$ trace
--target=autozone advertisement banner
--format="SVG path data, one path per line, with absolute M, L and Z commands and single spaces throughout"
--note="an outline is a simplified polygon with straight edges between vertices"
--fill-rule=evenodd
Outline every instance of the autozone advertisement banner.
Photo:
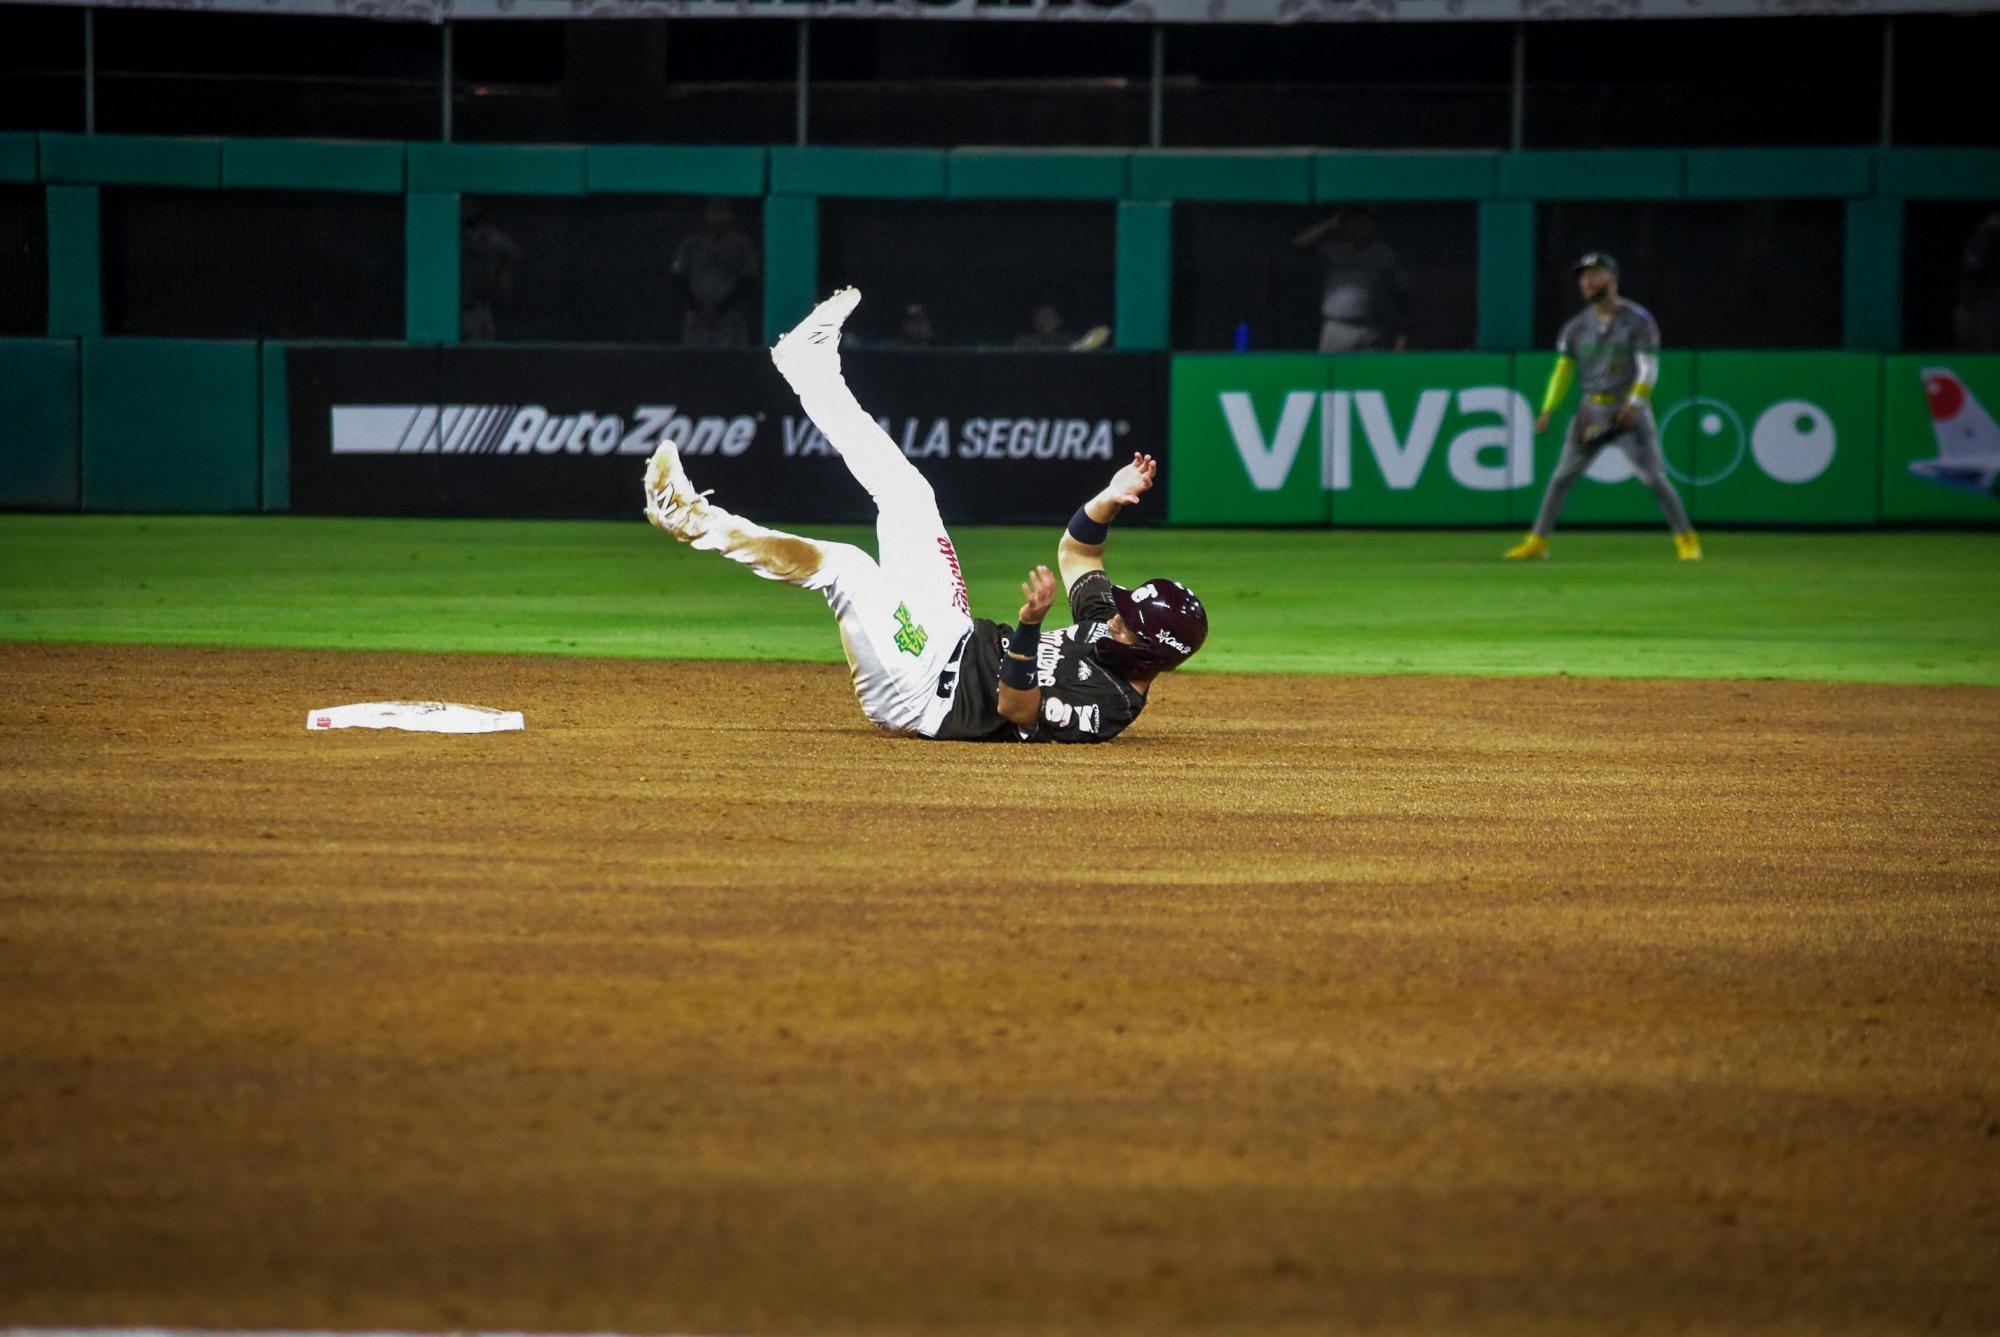
M 645 460 L 663 436 L 680 443 L 690 476 L 722 504 L 758 521 L 872 523 L 874 507 L 760 350 L 716 352 L 667 349 L 295 347 L 287 350 L 292 510 L 308 514 L 637 518 Z M 1144 354 L 853 352 L 843 355 L 846 377 L 860 400 L 931 482 L 947 523 L 1061 523 L 1137 449 L 1164 456 L 1162 358 Z M 1136 507 L 1129 523 L 1156 523 L 1163 507 Z
M 1993 7 L 1990 0 L 1695 0 L 121 0 L 128 7 L 320 14 L 422 22 L 492 19 L 673 18 L 869 19 L 1266 24 L 1348 21 L 1541 21 L 1749 16 L 1798 13 L 1860 14 L 1975 12 Z M 103 0 L 28 0 L 32 3 L 83 5 L 100 4 Z
M 1554 354 L 1252 355 L 1177 357 L 1171 373 L 1171 433 L 1175 466 L 1168 482 L 1170 520 L 1195 524 L 1486 525 L 1530 522 L 1558 458 L 1575 391 L 1544 434 L 1532 426 Z M 1654 404 L 1667 468 L 1696 523 L 1863 524 L 1877 519 L 1883 462 L 1882 360 L 1870 355 L 1835 353 L 1669 353 L 1663 356 Z M 1616 447 L 1602 451 L 1569 497 L 1564 523 L 1660 523 L 1659 509 Z

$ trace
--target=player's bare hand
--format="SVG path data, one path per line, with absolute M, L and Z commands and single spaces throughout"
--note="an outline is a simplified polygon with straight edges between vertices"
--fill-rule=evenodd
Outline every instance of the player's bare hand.
M 1618 425 L 1622 428 L 1628 428 L 1632 426 L 1638 415 L 1637 405 L 1628 402 L 1619 411 L 1616 418 Z
M 1056 578 L 1047 565 L 1038 565 L 1030 573 L 1028 581 L 1021 586 L 1024 600 L 1018 619 L 1020 623 L 1039 624 L 1053 605 L 1057 590 Z
M 1535 419 L 1534 429 L 1537 434 L 1546 431 L 1550 425 L 1551 416 L 1548 412 L 1543 412 Z
M 1106 490 L 1107 499 L 1122 505 L 1136 504 L 1143 493 L 1152 487 L 1159 465 L 1154 457 L 1136 452 L 1131 463 L 1117 471 Z

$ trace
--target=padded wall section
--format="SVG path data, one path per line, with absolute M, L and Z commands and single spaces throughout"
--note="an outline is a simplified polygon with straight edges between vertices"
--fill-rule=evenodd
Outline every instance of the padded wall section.
M 1896 349 L 1901 341 L 1901 294 L 1903 206 L 1901 200 L 1855 200 L 1847 202 L 1843 299 L 1844 344 L 1848 350 L 1887 351 Z
M 942 151 L 846 148 L 777 148 L 770 150 L 770 188 L 773 194 L 816 196 L 881 197 L 911 198 L 940 196 L 946 192 L 945 155 Z
M 1535 206 L 1526 202 L 1489 201 L 1480 203 L 1478 226 L 1478 348 L 1486 350 L 1522 349 L 1533 345 L 1535 254 Z
M 587 173 L 585 151 L 582 147 L 466 144 L 410 144 L 407 149 L 407 181 L 411 192 L 513 194 L 579 194 L 585 190 Z
M 413 342 L 457 343 L 460 324 L 460 197 L 454 194 L 411 193 L 406 200 L 406 338 Z
M 773 343 L 802 318 L 823 295 L 818 292 L 819 219 L 818 200 L 808 197 L 772 195 L 764 202 L 764 230 L 766 255 L 764 342 Z
M 1171 206 L 1163 202 L 1125 201 L 1117 205 L 1114 345 L 1124 351 L 1157 350 L 1168 347 L 1171 293 L 1172 239 Z
M 1305 152 L 1189 153 L 1166 150 L 1149 150 L 1132 153 L 1129 170 L 1131 194 L 1142 199 L 1187 199 L 1221 201 L 1309 202 L 1313 197 L 1315 155 Z
M 1497 187 L 1498 153 L 1379 153 L 1355 152 L 1319 155 L 1313 161 L 1313 198 L 1325 202 L 1375 202 L 1401 200 L 1473 200 L 1489 198 Z
M 259 508 L 260 458 L 260 380 L 256 343 L 139 339 L 87 339 L 82 343 L 82 507 L 94 511 L 185 513 L 247 512 Z
M 1116 199 L 1126 192 L 1128 154 L 1072 151 L 957 150 L 947 158 L 948 193 L 955 198 L 1080 199 Z
M 704 195 L 746 197 L 764 194 L 766 182 L 766 152 L 760 148 L 620 145 L 589 147 L 586 151 L 586 185 L 589 192 Z
M 40 136 L 41 174 L 45 181 L 60 183 L 168 186 L 213 188 L 222 184 L 221 140 L 118 135 L 91 135 L 51 133 Z
M 0 436 L 0 506 L 12 508 L 74 510 L 80 498 L 78 374 L 78 346 L 75 340 L 39 339 L 0 339 L 0 384 L 7 388 L 7 422 Z
M 403 144 L 270 139 L 266 140 L 226 140 L 222 150 L 222 184 L 227 188 L 345 192 L 402 193 L 405 182 L 405 153 Z
M 96 335 L 102 332 L 102 287 L 100 245 L 100 201 L 97 187 L 50 185 L 45 193 L 48 264 L 48 334 L 59 337 Z

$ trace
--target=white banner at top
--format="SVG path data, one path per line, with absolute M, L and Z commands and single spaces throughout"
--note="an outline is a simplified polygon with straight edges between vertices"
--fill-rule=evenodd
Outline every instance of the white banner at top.
M 108 0 L 26 0 L 31 3 L 117 8 L 310 14 L 434 23 L 446 20 L 675 18 L 870 19 L 1282 24 L 1353 21 L 1535 21 L 1970 13 L 2000 10 L 2000 0 Z

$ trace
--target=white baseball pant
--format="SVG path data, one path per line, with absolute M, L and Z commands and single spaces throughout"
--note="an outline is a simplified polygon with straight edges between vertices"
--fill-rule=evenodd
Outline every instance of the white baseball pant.
M 822 541 L 767 528 L 710 504 L 708 529 L 689 546 L 720 553 L 765 577 L 823 593 L 835 615 L 855 690 L 865 718 L 887 732 L 932 737 L 949 716 L 959 660 L 972 629 L 968 600 L 957 556 L 939 513 L 932 487 L 878 423 L 855 401 L 831 348 L 805 365 L 779 366 L 804 409 L 875 503 L 879 561 L 854 545 Z

